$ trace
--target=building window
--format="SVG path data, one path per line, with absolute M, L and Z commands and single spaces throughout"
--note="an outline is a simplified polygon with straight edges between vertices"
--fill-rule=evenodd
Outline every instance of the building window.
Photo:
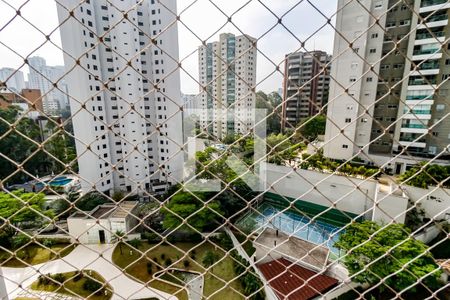
M 351 122 L 351 118 L 345 118 L 345 123 L 350 123 Z
M 342 147 L 344 149 L 348 149 L 348 145 L 347 144 L 343 144 Z

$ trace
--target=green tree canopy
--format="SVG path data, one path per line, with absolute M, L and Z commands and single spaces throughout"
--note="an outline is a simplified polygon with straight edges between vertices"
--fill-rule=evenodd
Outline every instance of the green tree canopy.
M 432 274 L 438 267 L 435 263 L 431 254 L 426 253 L 428 247 L 423 243 L 410 237 L 410 230 L 402 224 L 391 224 L 382 229 L 376 222 L 365 221 L 361 223 L 354 223 L 348 226 L 334 246 L 345 251 L 346 255 L 344 259 L 344 263 L 351 275 L 361 272 L 352 279 L 360 283 L 367 283 L 373 285 L 378 283 L 384 278 L 384 284 L 397 291 L 400 291 L 416 283 L 419 278 L 426 276 L 423 281 L 429 288 L 435 288 L 439 285 L 438 280 L 442 272 L 437 271 Z M 386 277 L 398 271 L 396 275 L 386 278 Z M 379 286 L 383 291 L 383 285 Z M 414 288 L 409 291 L 413 292 Z
M 279 133 L 281 129 L 281 117 L 280 119 L 282 109 L 280 104 L 282 99 L 277 92 L 273 92 L 268 95 L 261 91 L 256 92 L 256 105 L 255 105 L 257 109 L 266 109 L 267 113 L 266 126 L 268 134 L 275 133 Z
M 450 166 L 444 166 L 433 164 L 429 164 L 425 166 L 426 162 L 420 164 L 415 166 L 408 170 L 399 177 L 399 181 L 409 185 L 422 188 L 426 188 L 429 186 L 436 186 L 437 184 L 442 182 L 445 187 L 450 188 Z
M 205 193 L 200 193 L 194 194 L 200 199 L 198 199 L 193 195 L 187 192 L 179 192 L 172 197 L 166 206 L 162 211 L 164 218 L 163 225 L 164 227 L 173 229 L 178 227 L 185 219 L 188 224 L 199 231 L 202 231 L 209 227 L 220 224 L 219 217 L 217 214 L 223 215 L 220 205 L 217 201 L 212 201 L 205 205 Z M 186 226 L 182 226 L 186 229 Z
M 319 136 L 317 135 L 321 135 L 325 134 L 326 120 L 326 116 L 324 115 L 319 115 L 308 118 L 299 125 L 298 131 L 299 129 L 301 136 L 309 141 L 313 141 Z M 300 140 L 303 140 L 302 137 Z
M 110 202 L 108 198 L 100 193 L 95 191 L 93 191 L 86 194 L 79 199 L 75 201 L 75 203 L 76 207 L 84 211 L 90 211 L 99 205 L 101 205 Z
M 21 190 L 18 190 L 11 193 L 0 192 L 0 217 L 8 219 L 13 223 L 18 223 L 32 221 L 36 221 L 44 219 L 46 217 L 53 218 L 53 213 L 51 210 L 45 211 L 43 209 L 43 205 L 45 201 L 44 194 L 40 193 L 26 193 Z

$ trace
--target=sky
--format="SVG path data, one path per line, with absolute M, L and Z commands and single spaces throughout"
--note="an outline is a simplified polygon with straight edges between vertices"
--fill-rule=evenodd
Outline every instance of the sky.
M 177 0 L 177 6 L 181 21 L 178 25 L 180 56 L 183 66 L 192 77 L 198 78 L 197 49 L 204 39 L 209 42 L 217 40 L 220 33 L 229 32 L 238 35 L 245 33 L 258 39 L 257 74 L 257 90 L 268 92 L 276 91 L 282 87 L 282 74 L 276 71 L 276 66 L 282 62 L 286 54 L 300 49 L 302 41 L 307 40 L 305 44 L 306 50 L 322 50 L 332 53 L 334 30 L 327 22 L 327 18 L 331 18 L 334 25 L 333 15 L 336 10 L 337 0 L 192 0 Z M 38 55 L 44 57 L 49 65 L 63 65 L 63 56 L 59 48 L 61 44 L 55 0 L 1 0 L 0 5 L 0 67 L 10 67 L 20 69 L 26 73 L 29 71 L 24 63 L 23 57 Z M 198 86 L 187 73 L 181 71 L 181 89 L 183 93 L 190 94 L 198 93 Z M 15 13 L 20 7 L 20 17 Z M 282 18 L 282 25 L 278 23 L 278 18 Z M 231 15 L 231 24 L 226 17 Z M 49 42 L 45 37 L 49 35 Z

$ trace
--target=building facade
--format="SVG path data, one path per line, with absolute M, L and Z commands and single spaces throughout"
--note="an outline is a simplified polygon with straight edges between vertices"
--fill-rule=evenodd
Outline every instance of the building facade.
M 199 95 L 195 94 L 184 94 L 182 95 L 183 109 L 183 115 L 184 117 L 188 117 L 196 112 L 196 110 L 200 108 L 199 101 Z
M 0 68 L 0 82 L 6 83 L 6 87 L 9 91 L 16 92 L 20 93 L 22 90 L 26 88 L 25 83 L 24 76 L 22 71 L 11 68 L 10 68 L 4 67 L 6 68 Z
M 199 81 L 201 85 L 200 92 L 200 108 L 205 111 L 200 116 L 200 127 L 219 139 L 230 134 L 244 134 L 249 132 L 253 127 L 254 112 L 256 97 L 254 89 L 256 84 L 256 62 L 257 56 L 256 39 L 247 35 L 236 36 L 229 33 L 220 34 L 219 41 L 210 43 L 199 48 Z
M 376 1 L 363 1 L 370 11 L 366 11 L 359 3 L 351 3 L 347 0 L 339 0 L 337 22 L 333 56 L 338 57 L 333 63 L 331 74 L 338 81 L 331 83 L 330 90 L 324 152 L 327 157 L 349 160 L 356 155 L 369 162 L 373 157 L 378 164 L 389 162 L 397 174 L 404 170 L 405 163 L 390 162 L 395 154 L 412 158 L 415 162 L 437 156 L 444 160 L 449 158 L 448 146 L 450 141 L 450 121 L 446 114 L 450 113 L 450 106 L 446 99 L 450 86 L 448 79 L 450 72 L 446 41 L 450 35 L 448 20 L 450 4 L 442 0 L 427 1 L 413 0 L 398 2 L 392 0 Z M 352 48 L 348 45 L 352 40 Z
M 293 53 L 286 55 L 285 64 L 283 98 L 283 110 L 282 128 L 294 128 L 300 123 L 309 117 L 317 115 L 327 103 L 330 79 L 330 65 L 331 56 L 322 51 L 313 51 L 305 53 L 301 52 Z
M 86 1 L 80 4 L 79 0 L 63 0 L 58 5 L 58 14 L 60 18 L 62 43 L 65 54 L 66 80 L 69 92 L 80 175 L 84 192 L 93 188 L 104 191 L 118 189 L 134 193 L 139 193 L 144 190 L 152 191 L 152 184 L 156 183 L 160 186 L 162 181 L 167 185 L 178 182 L 182 179 L 183 155 L 180 150 L 183 144 L 180 84 L 178 65 L 178 32 L 176 24 L 176 16 L 172 13 L 177 11 L 175 0 L 164 1 L 164 6 L 158 1 L 148 0 L 137 3 L 131 0 L 122 1 L 114 0 Z M 74 16 L 65 21 L 69 16 L 67 9 L 74 10 Z M 127 15 L 124 19 L 123 11 L 127 11 Z M 79 64 L 72 58 L 79 58 Z
M 10 107 L 8 106 L 14 105 L 19 106 L 25 110 L 41 112 L 43 108 L 42 98 L 40 90 L 34 89 L 24 89 L 19 93 L 13 92 L 9 92 L 6 90 L 0 91 L 0 108 L 4 109 Z
M 44 58 L 36 56 L 28 58 L 28 62 L 30 71 L 28 80 L 28 84 L 30 88 L 42 90 L 41 91 L 44 98 L 43 102 L 44 106 L 44 112 L 47 114 L 55 114 L 62 110 L 69 110 L 69 100 L 67 86 L 65 79 L 65 71 L 63 66 L 48 66 Z

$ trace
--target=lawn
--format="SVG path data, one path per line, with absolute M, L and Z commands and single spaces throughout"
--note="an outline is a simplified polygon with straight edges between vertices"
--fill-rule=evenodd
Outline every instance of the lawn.
M 50 247 L 52 251 L 49 249 L 35 244 L 33 244 L 16 251 L 18 256 L 27 263 L 24 263 L 16 258 L 11 256 L 8 252 L 0 250 L 0 265 L 3 267 L 25 267 L 29 265 L 34 265 L 39 264 L 65 256 L 69 254 L 75 247 L 73 244 L 57 244 Z M 51 252 L 54 251 L 55 253 Z
M 187 291 L 182 289 L 182 285 L 170 284 L 153 278 L 153 275 L 149 274 L 147 263 L 151 261 L 151 274 L 158 272 L 157 264 L 165 267 L 169 265 L 172 268 L 178 268 L 205 273 L 204 296 L 209 296 L 216 293 L 208 299 L 218 300 L 231 299 L 235 300 L 244 299 L 239 293 L 243 293 L 241 284 L 237 280 L 233 280 L 236 276 L 233 269 L 233 261 L 231 257 L 224 257 L 225 253 L 219 249 L 216 249 L 212 244 L 206 243 L 199 245 L 191 243 L 178 243 L 174 246 L 143 243 L 139 249 L 142 253 L 147 252 L 146 256 L 140 254 L 135 251 L 130 255 L 130 249 L 125 245 L 121 246 L 123 254 L 120 253 L 120 247 L 116 247 L 113 254 L 113 262 L 124 270 L 133 277 L 143 282 L 148 282 L 149 286 L 174 295 L 181 300 L 188 300 Z M 206 272 L 202 264 L 203 257 L 207 251 L 212 251 L 222 259 L 210 272 Z M 178 282 L 174 277 L 170 282 Z M 168 278 L 166 273 L 162 278 Z M 238 293 L 232 289 L 238 290 Z M 229 283 L 228 287 L 224 286 Z
M 84 286 L 87 280 L 93 280 L 99 283 L 104 284 L 105 280 L 97 273 L 93 271 L 84 271 L 82 276 L 76 276 L 77 272 L 60 273 L 63 277 L 62 284 L 57 283 L 50 281 L 47 283 L 41 283 L 37 280 L 31 284 L 31 289 L 36 290 L 43 291 L 52 292 L 74 296 L 80 297 L 84 299 L 97 300 L 107 300 L 111 298 L 113 292 L 112 288 L 108 285 L 96 294 L 92 294 L 99 288 L 94 288 L 93 291 L 86 290 Z M 105 289 L 109 292 L 105 296 Z M 54 276 L 57 274 L 52 274 L 50 275 Z

